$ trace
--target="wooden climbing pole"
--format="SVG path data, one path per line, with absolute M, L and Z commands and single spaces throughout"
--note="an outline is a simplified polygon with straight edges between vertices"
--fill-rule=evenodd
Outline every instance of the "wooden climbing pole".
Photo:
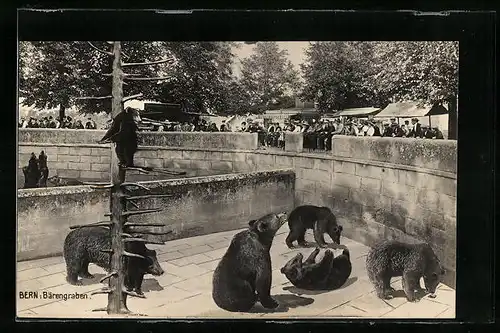
M 101 279 L 101 283 L 109 279 L 108 287 L 91 294 L 108 294 L 108 305 L 104 308 L 95 309 L 94 311 L 105 311 L 109 314 L 126 314 L 131 313 L 127 306 L 127 296 L 145 297 L 126 290 L 124 284 L 127 267 L 127 258 L 132 257 L 145 258 L 139 254 L 128 252 L 125 245 L 128 242 L 141 242 L 147 244 L 163 244 L 163 242 L 153 242 L 143 238 L 143 234 L 153 234 L 146 231 L 133 231 L 134 227 L 160 227 L 165 225 L 154 223 L 127 223 L 128 217 L 136 215 L 157 212 L 162 210 L 157 208 L 149 209 L 140 209 L 136 201 L 153 197 L 169 196 L 162 194 L 147 194 L 150 190 L 142 185 L 125 181 L 127 169 L 119 166 L 119 160 L 112 143 L 111 150 L 110 184 L 94 184 L 90 186 L 95 189 L 110 190 L 110 213 L 105 215 L 110 217 L 110 221 L 99 222 L 94 224 L 76 227 L 86 227 L 99 226 L 109 227 L 111 239 L 111 249 L 102 249 L 110 254 L 110 273 Z M 140 94 L 124 98 L 123 89 L 123 84 L 128 75 L 121 69 L 126 66 L 143 66 L 171 61 L 171 59 L 157 61 L 150 63 L 122 63 L 123 54 L 121 41 L 107 42 L 112 47 L 112 51 L 105 51 L 89 43 L 94 49 L 113 57 L 112 80 L 112 95 L 107 97 L 112 98 L 112 108 L 111 117 L 115 117 L 123 111 L 123 102 L 134 97 L 140 97 Z M 132 195 L 131 188 L 141 191 L 145 191 L 146 195 Z M 162 233 L 153 233 L 158 235 L 171 233 L 169 231 Z M 159 80 L 163 78 L 151 78 L 151 80 Z M 137 209 L 130 209 L 133 205 Z M 146 80 L 150 78 L 140 78 Z

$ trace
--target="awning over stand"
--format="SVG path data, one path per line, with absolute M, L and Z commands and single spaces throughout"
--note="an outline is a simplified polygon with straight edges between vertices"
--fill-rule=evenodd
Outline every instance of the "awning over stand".
M 353 108 L 342 110 L 335 114 L 336 118 L 337 116 L 350 117 L 362 117 L 376 114 L 377 113 L 381 110 L 380 108 L 370 107 L 366 107 L 364 108 Z
M 424 106 L 418 106 L 418 102 L 402 102 L 400 103 L 392 103 L 390 104 L 380 112 L 373 117 L 376 118 L 405 118 L 422 117 L 438 115 L 447 114 L 448 110 L 444 107 L 442 105 L 436 104 L 432 106 L 428 105 Z

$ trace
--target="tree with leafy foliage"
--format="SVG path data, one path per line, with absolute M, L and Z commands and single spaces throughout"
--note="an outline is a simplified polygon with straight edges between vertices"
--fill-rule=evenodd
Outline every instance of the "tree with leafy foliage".
M 374 106 L 380 102 L 376 93 L 367 83 L 366 78 L 372 74 L 372 45 L 368 43 L 338 41 L 340 42 L 319 42 L 311 43 L 306 53 L 306 62 L 300 66 L 304 74 L 305 84 L 300 97 L 305 100 L 313 100 L 317 103 L 319 110 L 324 112 L 356 107 Z
M 395 102 L 411 100 L 431 104 L 448 102 L 449 120 L 449 139 L 456 139 L 458 82 L 458 42 L 448 41 L 404 41 L 402 42 L 378 42 L 374 44 L 374 75 L 370 78 L 372 86 L 378 89 Z
M 111 95 L 111 77 L 112 59 L 101 50 L 108 48 L 106 42 L 26 42 L 22 41 L 20 45 L 19 56 L 19 89 L 24 105 L 29 106 L 33 105 L 37 108 L 54 108 L 59 107 L 59 118 L 64 118 L 66 108 L 78 106 L 81 112 L 90 113 L 103 111 L 111 113 L 111 100 L 105 96 Z M 125 95 L 137 95 L 142 92 L 145 97 L 150 97 L 154 87 L 159 84 L 157 80 L 144 80 L 139 77 L 159 77 L 159 73 L 168 65 L 164 62 L 159 62 L 143 68 L 139 66 L 131 66 L 129 78 L 124 87 Z M 152 42 L 137 42 L 123 42 L 124 58 L 136 62 L 143 62 L 164 57 L 167 52 L 161 44 Z M 86 98 L 89 96 L 103 96 L 103 98 Z
M 405 41 L 403 42 L 322 42 L 312 43 L 306 54 L 308 60 L 302 65 L 305 81 L 304 88 L 301 95 L 303 99 L 312 99 L 317 101 L 320 111 L 339 110 L 351 107 L 376 106 L 383 107 L 389 102 L 416 101 L 422 104 L 448 103 L 449 119 L 449 138 L 456 138 L 458 79 L 458 43 L 445 41 Z
M 252 112 L 262 112 L 268 109 L 276 109 L 288 98 L 298 90 L 300 84 L 298 75 L 299 73 L 293 68 L 293 64 L 287 58 L 287 54 L 286 50 L 281 50 L 276 42 L 257 42 L 254 48 L 255 52 L 249 57 L 242 60 L 241 75 L 242 73 L 241 83 L 248 95 Z
M 54 108 L 59 107 L 59 111 L 60 117 L 64 117 L 65 109 L 72 105 L 71 96 L 79 96 L 82 85 L 77 83 L 79 73 L 78 68 L 81 61 L 89 60 L 89 54 L 82 50 L 82 42 L 21 42 L 19 49 L 19 94 L 23 99 L 23 104 L 27 106 L 33 105 L 38 108 Z
M 228 84 L 226 91 L 225 99 L 224 103 L 225 107 L 223 112 L 220 114 L 235 115 L 244 115 L 250 112 L 252 108 L 250 102 L 250 95 L 245 89 L 240 80 L 233 78 Z
M 233 55 L 231 51 L 231 42 L 162 42 L 163 47 L 171 53 L 177 60 L 177 64 L 169 69 L 170 80 L 163 82 L 151 91 L 155 100 L 168 103 L 180 103 L 186 111 L 203 113 L 208 111 L 223 112 L 228 108 L 227 95 L 232 86 L 232 72 L 231 63 Z

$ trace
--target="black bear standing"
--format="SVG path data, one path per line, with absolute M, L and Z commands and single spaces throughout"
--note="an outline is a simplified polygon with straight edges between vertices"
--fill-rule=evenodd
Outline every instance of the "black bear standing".
M 269 214 L 257 220 L 250 221 L 248 229 L 240 232 L 233 237 L 231 244 L 219 263 L 213 275 L 213 284 L 212 297 L 217 306 L 225 310 L 235 312 L 245 312 L 251 309 L 258 299 L 265 308 L 275 308 L 279 306 L 278 302 L 271 297 L 270 292 L 272 281 L 272 275 L 270 249 L 276 232 L 286 221 L 286 213 Z
M 352 271 L 352 265 L 350 261 L 349 249 L 344 249 L 341 255 L 334 257 L 334 253 L 329 249 L 326 250 L 324 256 L 317 264 L 315 260 L 321 249 L 316 248 L 310 255 L 306 261 L 302 262 L 303 258 L 302 253 L 298 253 L 294 258 L 290 259 L 280 271 L 284 274 L 291 283 L 296 287 L 308 290 L 332 290 L 340 288 L 348 279 Z
M 140 121 L 139 111 L 133 108 L 127 107 L 124 111 L 118 114 L 113 120 L 111 126 L 103 137 L 99 142 L 103 143 L 108 140 L 115 142 L 116 146 L 115 150 L 119 160 L 119 165 L 123 167 L 134 167 L 134 155 L 137 150 L 137 136 L 138 124 Z
M 366 267 L 370 281 L 374 284 L 378 297 L 384 299 L 393 298 L 392 293 L 394 290 L 390 285 L 391 277 L 402 276 L 402 285 L 407 298 L 411 302 L 416 301 L 415 290 L 422 290 L 419 279 L 424 278 L 424 282 L 427 292 L 431 294 L 431 297 L 435 297 L 435 291 L 440 282 L 441 277 L 445 274 L 445 270 L 441 266 L 439 260 L 429 245 L 425 243 L 415 244 L 408 244 L 396 241 L 385 241 L 378 244 L 368 252 L 366 263 Z
M 49 173 L 49 170 L 47 165 L 47 161 L 48 157 L 42 150 L 41 152 L 38 159 L 38 164 L 40 173 L 39 186 L 40 187 L 47 187 L 47 181 Z
M 24 187 L 25 189 L 30 188 L 34 188 L 38 187 L 41 174 L 40 171 L 38 164 L 38 160 L 35 154 L 36 153 L 31 153 L 31 154 L 30 158 L 28 162 L 28 166 L 23 167 L 22 170 L 25 178 Z
M 82 284 L 78 280 L 78 276 L 85 278 L 94 278 L 88 271 L 88 267 L 89 263 L 93 263 L 109 272 L 111 257 L 109 253 L 101 251 L 111 248 L 111 238 L 109 229 L 101 227 L 83 227 L 71 231 L 66 237 L 63 250 L 67 271 L 67 282 L 74 285 Z M 125 287 L 130 291 L 134 291 L 138 294 L 142 295 L 141 287 L 144 275 L 149 274 L 157 276 L 162 275 L 164 272 L 157 260 L 155 251 L 148 249 L 142 242 L 125 242 L 125 251 L 145 256 L 146 259 L 132 257 L 125 260 L 126 266 Z
M 289 248 L 293 248 L 293 242 L 297 240 L 299 245 L 306 247 L 305 234 L 307 229 L 313 229 L 315 241 L 319 247 L 326 247 L 327 245 L 324 239 L 324 233 L 327 233 L 331 237 L 333 242 L 340 245 L 340 238 L 343 228 L 338 224 L 335 216 L 328 207 L 321 207 L 310 205 L 304 205 L 296 208 L 291 212 L 288 218 L 288 223 L 290 230 L 289 234 L 286 239 L 286 243 Z

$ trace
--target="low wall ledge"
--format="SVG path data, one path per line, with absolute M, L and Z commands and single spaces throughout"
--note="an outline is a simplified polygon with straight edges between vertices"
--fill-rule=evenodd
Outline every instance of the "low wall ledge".
M 96 143 L 50 143 L 30 142 L 19 142 L 18 145 L 21 146 L 47 147 L 61 147 L 82 148 L 110 148 L 111 144 L 109 143 L 100 144 Z M 165 147 L 155 147 L 158 148 L 167 148 Z M 151 147 L 147 147 L 148 149 Z
M 235 173 L 184 178 L 163 180 L 139 181 L 137 183 L 147 186 L 148 184 L 156 186 L 154 187 L 172 186 L 207 183 L 214 182 L 234 180 L 243 180 L 255 178 L 262 178 L 278 176 L 294 176 L 295 172 L 294 169 L 286 168 L 284 169 L 276 169 L 261 171 L 257 171 L 242 173 Z M 101 192 L 104 190 L 92 189 L 90 185 L 77 185 L 75 186 L 49 187 L 26 189 L 18 189 L 18 198 L 38 197 L 71 194 Z
M 77 185 L 75 186 L 48 187 L 40 188 L 22 189 L 18 189 L 18 198 L 37 197 L 46 196 L 63 195 L 67 194 L 90 193 L 97 191 L 97 190 L 91 188 L 90 185 Z
M 233 173 L 214 175 L 203 176 L 186 178 L 172 179 L 163 180 L 143 181 L 137 183 L 143 184 L 147 186 L 147 184 L 153 184 L 161 186 L 168 185 L 178 185 L 195 184 L 215 182 L 219 181 L 236 180 L 242 180 L 254 178 L 258 177 L 259 178 L 288 175 L 296 175 L 293 169 L 288 168 L 286 169 L 276 169 L 272 170 L 258 171 L 242 173 Z

